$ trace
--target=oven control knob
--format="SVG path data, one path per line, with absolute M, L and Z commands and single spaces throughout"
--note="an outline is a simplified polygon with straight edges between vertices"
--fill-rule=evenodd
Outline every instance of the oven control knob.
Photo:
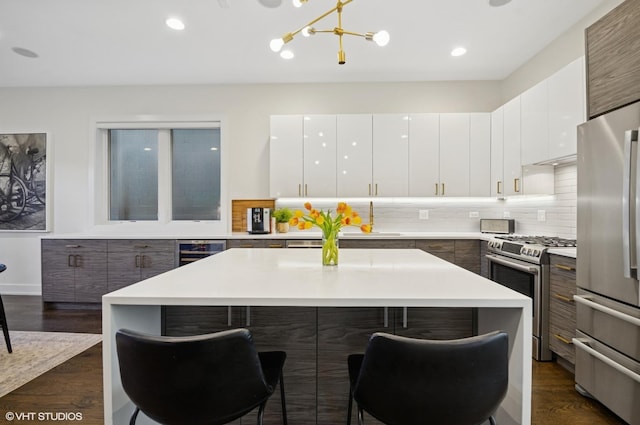
M 537 249 L 536 248 L 533 252 L 533 255 L 536 257 L 540 257 L 541 251 Z

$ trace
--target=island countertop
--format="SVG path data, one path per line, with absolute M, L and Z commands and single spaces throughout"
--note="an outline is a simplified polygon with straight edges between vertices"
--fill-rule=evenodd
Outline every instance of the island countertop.
M 509 386 L 506 397 L 497 413 L 499 423 L 507 425 L 529 425 L 531 421 L 531 389 L 532 307 L 530 298 L 418 249 L 345 249 L 340 251 L 339 266 L 322 266 L 320 249 L 258 249 L 234 248 L 110 293 L 103 296 L 103 363 L 105 424 L 126 423 L 131 412 L 131 403 L 122 388 L 115 346 L 115 334 L 118 329 L 125 328 L 160 335 L 162 330 L 162 306 L 278 306 L 345 307 L 472 307 L 477 309 L 477 329 L 479 334 L 499 329 L 509 333 Z
M 495 307 L 519 307 L 531 300 L 527 297 L 421 250 L 367 249 L 341 249 L 338 266 L 322 266 L 320 250 L 305 250 L 241 249 L 228 250 L 105 295 L 102 302 L 121 304 L 204 305 L 214 302 L 221 305 L 336 306 L 420 306 L 426 298 L 435 306 L 479 307 L 485 305 Z

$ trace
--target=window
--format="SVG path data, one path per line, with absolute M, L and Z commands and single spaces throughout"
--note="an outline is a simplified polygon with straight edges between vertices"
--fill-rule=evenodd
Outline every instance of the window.
M 222 182 L 222 148 L 220 122 L 172 122 L 97 122 L 98 138 L 95 167 L 96 204 L 94 213 L 96 224 L 141 222 L 166 224 L 170 222 L 211 222 L 220 224 L 224 216 L 222 209 L 224 194 Z

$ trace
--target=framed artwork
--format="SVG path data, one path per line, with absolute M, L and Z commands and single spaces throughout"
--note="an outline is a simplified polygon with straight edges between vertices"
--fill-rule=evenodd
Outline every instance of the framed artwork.
M 47 144 L 47 133 L 0 133 L 0 231 L 28 231 L 41 232 L 48 231 L 48 205 L 47 201 L 48 183 Z

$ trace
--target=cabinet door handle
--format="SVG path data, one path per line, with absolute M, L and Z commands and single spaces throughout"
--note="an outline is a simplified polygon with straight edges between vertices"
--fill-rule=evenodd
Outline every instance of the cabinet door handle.
M 439 194 L 439 187 L 438 183 L 435 183 L 435 195 L 438 196 Z
M 553 336 L 558 340 L 568 345 L 572 345 L 573 344 L 572 340 L 570 340 L 558 334 L 554 334 Z
M 304 195 L 305 197 L 308 196 L 308 186 L 306 183 L 304 186 Z
M 558 294 L 555 293 L 553 294 L 554 298 L 555 298 L 564 302 L 571 303 L 573 303 L 575 299 Z
M 140 255 L 136 255 L 135 258 L 135 266 L 136 268 L 140 268 Z
M 372 194 L 372 189 L 371 184 L 368 184 L 368 195 L 371 196 Z
M 298 196 L 300 197 L 302 196 L 301 189 L 301 184 L 299 184 L 298 187 Z
M 227 321 L 227 326 L 231 327 L 232 325 L 232 307 L 230 306 L 228 306 Z
M 389 326 L 389 309 L 388 307 L 384 307 L 383 310 L 384 314 L 383 325 L 384 328 L 388 328 Z
M 520 178 L 515 178 L 514 181 L 514 192 L 519 193 L 520 191 Z
M 250 327 L 251 325 L 251 308 L 250 306 L 246 306 L 246 327 Z
M 403 323 L 402 325 L 405 330 L 408 326 L 408 309 L 407 307 L 403 307 Z
M 74 265 L 72 263 L 72 257 L 76 257 L 73 255 L 68 255 L 68 267 L 74 267 Z
M 562 270 L 569 271 L 576 271 L 576 268 L 571 266 L 560 264 L 555 264 L 554 267 L 555 267 Z
M 445 184 L 443 183 L 441 184 L 442 190 L 442 191 L 441 195 L 444 196 L 445 194 Z
M 501 183 L 502 183 L 501 181 L 497 181 L 497 194 L 502 194 L 501 189 Z
M 376 182 L 375 187 L 375 196 L 378 196 L 378 185 Z

